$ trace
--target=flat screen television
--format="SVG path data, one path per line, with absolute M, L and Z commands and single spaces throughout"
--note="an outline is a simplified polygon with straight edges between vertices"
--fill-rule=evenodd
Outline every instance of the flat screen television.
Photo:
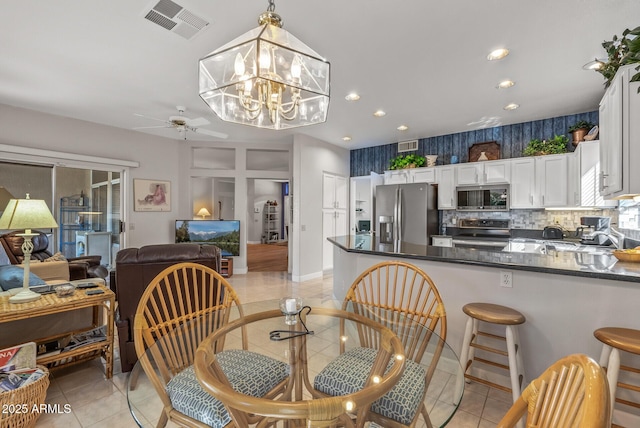
M 220 248 L 223 257 L 240 256 L 240 220 L 175 220 L 175 243 L 186 243 L 209 244 L 214 245 Z

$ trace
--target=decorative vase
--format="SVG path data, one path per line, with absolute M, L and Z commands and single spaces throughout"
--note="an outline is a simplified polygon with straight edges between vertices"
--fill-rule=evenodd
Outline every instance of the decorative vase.
M 584 141 L 584 139 L 585 135 L 590 131 L 584 127 L 583 129 L 579 129 L 572 132 L 573 138 L 572 145 L 577 146 L 580 142 Z
M 483 151 L 478 158 L 478 161 L 487 161 L 488 159 L 488 157 L 487 157 L 485 152 Z

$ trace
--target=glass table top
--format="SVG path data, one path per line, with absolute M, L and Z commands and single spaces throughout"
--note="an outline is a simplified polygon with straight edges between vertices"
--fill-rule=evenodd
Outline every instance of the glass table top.
M 433 427 L 444 427 L 454 414 L 462 398 L 462 392 L 454 398 L 455 383 L 462 370 L 456 354 L 439 336 L 420 325 L 409 320 L 399 318 L 392 321 L 403 325 L 402 328 L 411 330 L 407 340 L 419 342 L 422 336 L 430 334 L 423 353 L 414 360 L 428 370 L 432 370 L 432 377 L 428 385 L 424 402 Z M 313 307 L 338 309 L 342 308 L 342 302 L 331 300 L 318 300 L 306 299 L 303 304 L 312 308 L 306 317 L 305 326 L 314 333 L 306 335 L 306 367 L 311 385 L 315 376 L 330 362 L 340 354 L 340 341 L 347 341 L 346 349 L 359 345 L 357 328 L 347 324 L 344 331 L 348 340 L 341 336 L 340 322 L 338 318 L 314 314 Z M 139 361 L 128 377 L 127 396 L 131 413 L 138 426 L 155 426 L 162 412 L 162 402 Z M 273 331 L 286 331 L 290 328 L 285 323 L 285 316 L 281 315 L 247 324 L 248 349 L 287 362 L 289 361 L 290 340 L 273 340 Z M 246 316 L 280 309 L 278 300 L 242 304 L 242 315 Z M 241 330 L 237 329 L 225 334 L 224 350 L 242 348 Z M 230 321 L 237 320 L 242 316 L 236 307 L 231 313 Z M 369 311 L 367 307 L 356 308 L 348 306 L 346 312 L 356 312 Z M 377 317 L 387 318 L 388 314 L 384 310 L 372 309 Z M 197 327 L 188 324 L 176 335 L 189 334 L 189 330 Z M 438 361 L 432 366 L 433 357 L 439 353 Z M 307 391 L 303 399 L 312 398 Z M 281 338 L 286 337 L 286 333 L 281 333 Z M 152 355 L 149 349 L 146 355 Z

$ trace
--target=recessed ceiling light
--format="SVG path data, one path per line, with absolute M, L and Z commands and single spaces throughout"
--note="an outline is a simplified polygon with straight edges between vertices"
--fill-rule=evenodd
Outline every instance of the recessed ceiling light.
M 518 108 L 519 108 L 519 104 L 514 103 L 510 103 L 504 107 L 504 110 L 514 110 Z
M 376 117 L 382 117 L 386 115 L 386 111 L 385 113 L 383 110 L 379 110 L 373 113 L 375 114 L 372 114 Z
M 509 88 L 515 85 L 515 82 L 514 82 L 510 80 L 506 80 L 502 81 L 495 87 L 499 89 L 504 89 Z
M 408 130 L 408 126 L 405 125 L 401 125 L 397 127 L 397 130 L 402 131 L 404 131 Z
M 499 60 L 505 57 L 509 54 L 509 50 L 505 48 L 501 48 L 493 51 L 487 56 L 488 61 Z
M 353 138 L 349 136 L 346 136 L 342 137 L 342 140 L 346 142 L 353 140 L 351 139 Z
M 585 70 L 599 70 L 603 68 L 605 64 L 605 61 L 597 59 L 594 60 L 589 62 L 583 65 L 582 68 Z
M 353 92 L 351 93 L 350 93 L 344 98 L 348 101 L 356 101 L 360 99 L 360 97 L 357 93 Z

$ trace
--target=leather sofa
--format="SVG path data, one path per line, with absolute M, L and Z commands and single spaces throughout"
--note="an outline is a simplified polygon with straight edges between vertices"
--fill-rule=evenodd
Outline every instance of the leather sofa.
M 137 360 L 133 337 L 134 320 L 139 300 L 147 286 L 162 270 L 176 263 L 193 262 L 207 266 L 219 272 L 220 268 L 221 253 L 218 247 L 211 245 L 206 245 L 182 243 L 183 244 L 173 244 L 151 245 L 138 248 L 129 248 L 121 250 L 116 254 L 115 269 L 115 275 L 111 277 L 110 288 L 115 291 L 118 304 L 116 319 L 116 326 L 118 330 L 119 347 L 122 372 L 130 372 Z
M 101 256 L 84 256 L 82 257 L 74 257 L 65 259 L 69 262 L 69 279 L 74 280 L 90 278 L 100 278 L 105 279 L 108 274 L 107 268 L 101 265 Z M 22 249 L 23 237 L 17 235 L 24 231 L 15 231 L 0 236 L 0 242 L 6 253 L 11 264 L 21 264 L 24 260 L 24 255 Z M 40 233 L 32 238 L 33 248 L 31 256 L 31 260 L 45 261 L 53 256 L 48 250 L 49 244 L 49 239 L 45 233 L 39 232 Z

